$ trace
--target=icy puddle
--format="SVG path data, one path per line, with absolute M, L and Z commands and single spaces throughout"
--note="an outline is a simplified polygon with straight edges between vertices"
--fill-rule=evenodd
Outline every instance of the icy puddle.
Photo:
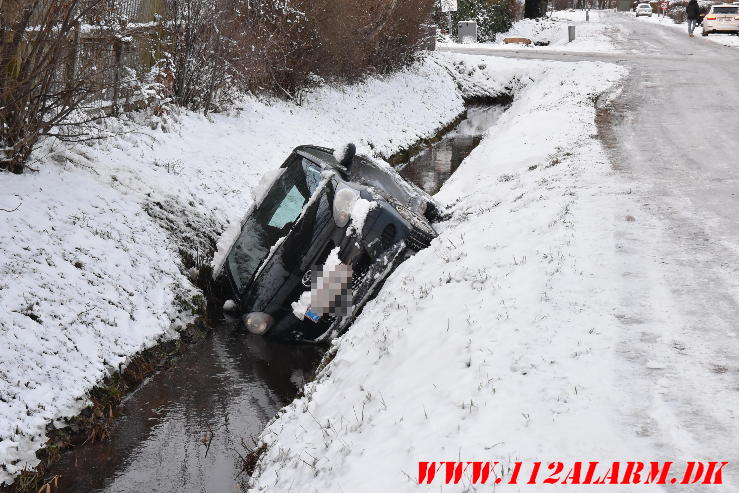
M 65 454 L 49 473 L 60 475 L 59 491 L 92 492 L 139 492 L 146 491 L 217 492 L 238 491 L 241 483 L 247 480 L 242 461 L 267 423 L 279 410 L 293 400 L 305 381 L 311 377 L 324 351 L 323 347 L 290 345 L 252 335 L 238 329 L 235 321 L 224 321 L 208 339 L 194 346 L 170 368 L 153 376 L 122 403 L 109 440 L 80 447 Z M 484 132 L 494 124 L 504 109 L 499 106 L 471 106 L 464 120 L 435 144 L 423 150 L 399 168 L 403 176 L 430 193 L 435 193 L 480 141 Z

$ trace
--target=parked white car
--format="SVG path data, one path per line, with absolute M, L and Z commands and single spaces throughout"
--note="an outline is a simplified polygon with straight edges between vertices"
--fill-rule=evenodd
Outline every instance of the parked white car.
M 711 33 L 724 33 L 739 34 L 739 5 L 735 3 L 733 4 L 723 4 L 713 5 L 702 21 L 702 35 L 706 36 Z
M 650 4 L 648 3 L 641 3 L 636 7 L 635 14 L 636 12 L 636 17 L 642 16 L 642 15 L 651 17 L 653 12 L 652 13 L 652 8 Z

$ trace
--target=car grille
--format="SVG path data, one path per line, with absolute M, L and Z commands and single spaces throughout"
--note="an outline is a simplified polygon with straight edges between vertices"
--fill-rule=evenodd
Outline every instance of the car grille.
M 419 251 L 423 249 L 427 246 L 427 239 L 423 236 L 421 232 L 415 229 L 412 229 L 409 234 L 406 243 L 411 249 L 415 251 Z

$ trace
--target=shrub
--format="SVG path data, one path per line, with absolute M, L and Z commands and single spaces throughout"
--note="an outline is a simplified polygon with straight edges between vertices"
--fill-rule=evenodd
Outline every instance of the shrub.
M 520 9 L 515 0 L 458 0 L 458 10 L 453 17 L 453 21 L 455 25 L 460 21 L 465 20 L 476 20 L 478 28 L 478 40 L 483 42 L 490 41 L 495 41 L 497 33 L 505 32 L 511 29 L 515 17 L 516 11 Z
M 435 0 L 149 0 L 135 17 L 137 21 L 163 21 L 143 25 L 127 25 L 135 2 L 103 0 L 0 0 L 0 167 L 21 173 L 37 141 L 45 135 L 75 140 L 85 137 L 84 124 L 102 115 L 78 111 L 94 97 L 113 101 L 111 114 L 117 114 L 119 95 L 136 87 L 157 87 L 157 104 L 170 98 L 177 104 L 205 112 L 217 110 L 239 93 L 268 91 L 290 97 L 298 95 L 305 86 L 327 78 L 352 81 L 370 73 L 385 73 L 411 62 L 428 32 L 424 26 L 430 19 Z M 79 25 L 85 33 L 80 44 Z M 91 31 L 97 41 L 88 43 Z
M 85 124 L 97 117 L 79 111 L 91 94 L 99 93 L 106 81 L 98 75 L 108 70 L 110 42 L 85 44 L 85 57 L 78 56 L 80 25 L 86 23 L 85 27 L 97 31 L 89 23 L 92 18 L 105 17 L 105 3 L 101 0 L 30 0 L 25 2 L 0 2 L 0 168 L 16 173 L 22 172 L 35 144 L 44 136 L 54 136 L 68 140 L 80 140 L 86 137 Z
M 678 1 L 671 2 L 669 8 L 666 13 L 667 16 L 671 18 L 674 22 L 679 24 L 685 22 L 687 18 L 686 9 L 688 1 L 684 0 L 676 0 Z M 659 5 L 657 5 L 657 9 L 659 9 Z
M 215 101 L 224 99 L 224 91 L 228 88 L 254 92 L 269 91 L 292 97 L 305 85 L 322 78 L 356 79 L 367 73 L 382 73 L 398 68 L 412 59 L 426 34 L 422 26 L 430 17 L 434 0 L 407 1 L 391 0 L 191 0 L 184 6 L 169 6 L 169 16 L 175 28 L 172 52 L 176 100 L 181 104 L 193 108 L 207 108 Z
M 248 32 L 246 45 L 254 47 L 247 54 L 243 65 L 249 77 L 249 88 L 262 87 L 275 88 L 292 94 L 315 76 L 354 80 L 368 73 L 381 73 L 396 69 L 412 59 L 426 34 L 422 26 L 430 19 L 434 0 L 421 0 L 410 2 L 395 0 L 295 0 L 281 9 L 270 9 L 266 11 L 250 10 L 249 26 L 256 26 Z
M 670 17 L 676 24 L 686 22 L 687 18 L 686 8 L 688 4 L 688 0 L 677 0 L 671 3 L 666 15 Z M 698 0 L 700 16 L 704 16 L 715 2 L 708 0 Z M 659 3 L 655 3 L 653 5 L 653 9 L 656 13 L 659 8 Z

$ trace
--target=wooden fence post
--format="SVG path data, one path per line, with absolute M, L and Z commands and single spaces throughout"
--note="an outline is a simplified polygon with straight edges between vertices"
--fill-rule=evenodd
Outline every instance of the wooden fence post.
M 113 116 L 118 116 L 119 112 L 120 82 L 120 75 L 122 60 L 122 43 L 120 39 L 116 38 L 113 45 L 113 52 L 115 61 L 113 87 L 113 91 L 112 112 Z
M 72 41 L 72 46 L 70 50 L 70 54 L 69 61 L 67 67 L 67 71 L 66 75 L 67 85 L 71 84 L 75 79 L 77 67 L 77 61 L 79 57 L 80 31 L 80 25 L 78 21 L 75 26 Z

